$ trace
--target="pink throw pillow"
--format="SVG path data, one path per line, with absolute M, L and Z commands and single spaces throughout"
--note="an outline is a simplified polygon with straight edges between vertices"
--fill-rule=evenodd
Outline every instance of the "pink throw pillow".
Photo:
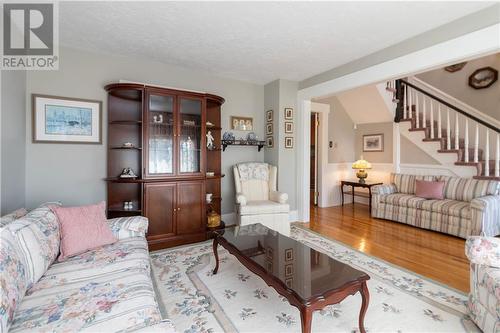
M 110 228 L 107 223 L 105 212 L 105 202 L 93 205 L 76 207 L 62 207 L 52 206 L 50 207 L 54 212 L 57 215 L 61 229 L 61 241 L 59 261 L 63 260 L 67 258 L 107 244 L 111 244 L 117 241 Z
M 416 180 L 416 196 L 427 199 L 435 199 L 440 200 L 444 199 L 444 195 L 443 190 L 445 185 L 445 181 L 432 181 Z

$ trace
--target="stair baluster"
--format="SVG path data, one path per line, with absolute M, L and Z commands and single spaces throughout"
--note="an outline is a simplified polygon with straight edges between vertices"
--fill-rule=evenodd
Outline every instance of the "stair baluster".
M 410 86 L 409 88 L 408 86 L 409 100 L 409 119 L 412 119 L 413 109 L 413 91 Z
M 407 119 L 407 87 L 406 85 L 404 86 L 403 97 L 404 106 L 403 113 L 403 119 Z
M 469 132 L 468 125 L 468 120 L 469 119 L 465 118 L 465 130 L 464 137 L 464 162 L 467 163 L 469 162 L 469 135 L 468 130 Z
M 495 166 L 495 171 L 494 173 L 495 177 L 500 177 L 500 134 L 497 133 L 496 138 L 496 147 Z
M 478 163 L 478 159 L 479 141 L 479 128 L 478 123 L 476 123 L 475 132 L 474 152 L 474 163 Z
M 441 104 L 438 104 L 438 138 L 442 139 L 442 127 L 441 110 Z
M 431 100 L 429 100 L 430 104 L 430 138 L 433 139 L 434 139 L 434 118 L 433 101 Z
M 415 99 L 416 118 L 416 128 L 420 128 L 419 119 L 419 113 L 420 109 L 419 100 L 419 95 L 417 91 L 415 94 L 416 101 Z
M 451 150 L 451 136 L 450 129 L 451 131 L 450 124 L 450 111 L 448 107 L 447 109 L 447 124 L 446 128 L 447 134 L 447 150 Z
M 426 128 L 426 97 L 425 95 L 421 95 L 423 96 L 422 103 L 423 101 L 423 106 L 422 111 L 423 109 L 422 122 L 422 128 Z
M 459 150 L 459 128 L 458 113 L 455 113 L 455 134 L 454 132 L 455 138 L 455 144 L 454 146 L 456 150 Z
M 489 131 L 487 128 L 486 131 L 485 145 L 484 158 L 485 162 L 484 169 L 484 176 L 488 177 L 490 173 L 489 166 Z

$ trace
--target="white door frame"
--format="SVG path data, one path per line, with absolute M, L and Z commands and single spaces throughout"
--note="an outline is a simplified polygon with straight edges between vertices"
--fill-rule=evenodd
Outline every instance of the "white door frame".
M 309 167 L 311 99 L 330 96 L 353 88 L 406 76 L 489 54 L 500 52 L 500 22 L 491 26 L 399 57 L 316 85 L 299 90 L 297 96 L 297 183 L 297 193 L 298 221 L 308 222 L 310 218 L 309 199 L 310 201 L 309 180 L 310 165 Z

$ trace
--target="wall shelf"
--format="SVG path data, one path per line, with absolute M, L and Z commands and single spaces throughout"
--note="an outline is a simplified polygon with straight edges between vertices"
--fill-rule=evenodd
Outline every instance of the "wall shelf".
M 237 140 L 222 140 L 222 150 L 225 151 L 228 146 L 249 146 L 258 147 L 258 151 L 260 152 L 262 148 L 266 145 L 266 141 L 257 141 Z

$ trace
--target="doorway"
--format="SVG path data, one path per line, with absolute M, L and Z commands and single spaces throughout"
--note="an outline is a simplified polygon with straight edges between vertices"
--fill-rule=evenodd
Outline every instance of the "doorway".
M 318 155 L 319 118 L 319 114 L 316 112 L 311 112 L 310 131 L 311 138 L 310 139 L 310 204 L 316 206 L 318 205 L 318 198 L 319 194 L 318 185 L 318 161 L 319 153 Z

